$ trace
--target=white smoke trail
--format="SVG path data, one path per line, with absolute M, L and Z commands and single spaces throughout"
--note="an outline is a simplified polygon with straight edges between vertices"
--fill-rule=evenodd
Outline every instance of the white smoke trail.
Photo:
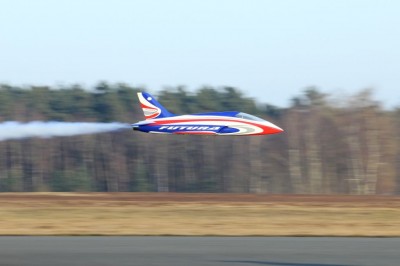
M 34 121 L 26 123 L 23 123 L 15 121 L 9 121 L 0 123 L 0 141 L 12 139 L 18 139 L 34 137 L 41 138 L 47 138 L 65 136 L 72 136 L 84 134 L 92 134 L 113 131 L 130 127 L 129 124 L 115 122 L 109 123 L 83 122 L 59 122 L 51 121 L 47 122 L 39 121 Z

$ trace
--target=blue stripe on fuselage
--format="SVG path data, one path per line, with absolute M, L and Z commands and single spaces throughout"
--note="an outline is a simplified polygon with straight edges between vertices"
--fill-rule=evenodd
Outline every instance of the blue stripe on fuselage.
M 138 130 L 145 132 L 158 132 L 167 133 L 182 132 L 189 131 L 187 132 L 199 131 L 203 131 L 216 132 L 216 133 L 221 130 L 224 126 L 212 125 L 160 125 L 154 126 L 146 125 L 142 125 L 138 127 Z

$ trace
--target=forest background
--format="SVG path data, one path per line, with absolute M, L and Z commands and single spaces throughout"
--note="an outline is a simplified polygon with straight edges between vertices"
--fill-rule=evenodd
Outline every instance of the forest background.
M 111 192 L 124 191 L 267 193 L 324 194 L 400 194 L 400 108 L 386 109 L 374 98 L 370 89 L 363 90 L 353 95 L 339 97 L 320 92 L 316 87 L 306 88 L 300 95 L 292 96 L 290 106 L 281 108 L 249 98 L 238 89 L 230 87 L 203 87 L 191 93 L 183 87 L 165 89 L 156 93 L 157 99 L 171 112 L 181 114 L 201 112 L 238 110 L 259 116 L 283 128 L 285 132 L 276 135 L 249 137 L 227 137 L 183 136 L 148 134 L 126 130 L 111 133 L 42 139 L 35 138 L 0 141 L 0 191 L 92 191 Z M 22 121 L 114 122 L 133 123 L 144 119 L 135 93 L 144 89 L 122 84 L 110 84 L 102 81 L 92 89 L 74 85 L 54 88 L 29 86 L 21 88 L 4 84 L 0 86 L 0 120 L 5 121 Z

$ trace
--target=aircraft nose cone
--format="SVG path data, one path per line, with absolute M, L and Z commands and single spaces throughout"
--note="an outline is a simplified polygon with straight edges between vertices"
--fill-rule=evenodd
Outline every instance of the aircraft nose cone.
M 276 133 L 280 133 L 284 131 L 282 128 L 278 127 L 275 128 Z
M 268 134 L 275 134 L 283 132 L 284 130 L 281 128 L 272 123 L 268 122 L 266 123 L 267 129 L 268 130 L 266 130 Z
M 279 127 L 275 126 L 275 127 L 270 128 L 271 133 L 274 134 L 280 133 L 284 131 L 284 130 Z

